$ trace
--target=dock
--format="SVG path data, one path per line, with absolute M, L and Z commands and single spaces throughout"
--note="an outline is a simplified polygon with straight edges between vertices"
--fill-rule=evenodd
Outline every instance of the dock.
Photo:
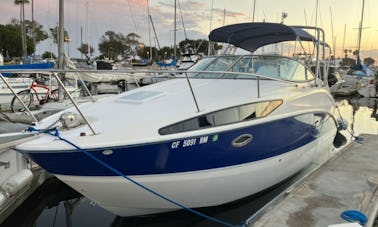
M 336 154 L 329 160 L 320 167 L 285 191 L 247 220 L 248 226 L 259 227 L 300 227 L 309 226 L 313 227 L 342 226 L 361 226 L 356 223 L 351 223 L 342 219 L 340 215 L 347 210 L 357 210 L 363 213 L 368 219 L 365 227 L 372 227 L 377 217 L 378 205 L 378 135 L 363 134 L 360 137 L 364 139 L 362 143 L 353 142 Z
M 39 166 L 32 162 L 27 161 L 26 157 L 11 148 L 15 145 L 30 140 L 34 136 L 31 134 L 9 133 L 11 134 L 0 134 L 0 224 L 29 196 L 44 182 L 47 177 L 46 171 Z

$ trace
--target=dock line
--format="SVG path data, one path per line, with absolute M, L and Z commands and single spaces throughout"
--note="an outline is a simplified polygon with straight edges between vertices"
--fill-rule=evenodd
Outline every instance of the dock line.
M 346 130 L 354 139 L 357 143 L 362 144 L 364 140 L 364 138 L 354 135 L 354 132 L 351 132 L 348 128 L 348 124 L 344 119 L 342 116 L 342 115 L 338 106 L 336 104 L 336 110 L 337 108 L 340 118 L 340 122 L 339 120 L 337 121 L 338 125 L 338 131 L 341 130 Z

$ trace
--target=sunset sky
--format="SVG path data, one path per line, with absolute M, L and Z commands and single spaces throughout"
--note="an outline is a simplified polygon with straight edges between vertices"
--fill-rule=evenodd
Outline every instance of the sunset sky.
M 89 42 L 97 50 L 100 37 L 108 30 L 126 34 L 134 32 L 142 36 L 142 40 L 148 45 L 147 0 L 65 0 L 65 26 L 72 40 L 69 46 L 70 55 L 76 57 L 80 55 L 76 48 L 80 45 L 80 30 L 83 29 L 83 43 Z M 253 21 L 253 0 L 180 0 L 183 18 L 189 39 L 206 38 L 210 30 L 223 25 Z M 363 0 L 318 0 L 319 4 L 318 20 L 316 24 L 326 30 L 326 40 L 332 46 L 335 39 L 336 56 L 341 56 L 343 48 L 355 50 L 357 48 L 358 28 L 361 19 L 362 5 Z M 286 12 L 288 16 L 283 23 L 290 25 L 315 25 L 316 0 L 256 0 L 254 21 L 280 22 L 282 12 Z M 150 11 L 161 46 L 171 46 L 173 42 L 173 11 L 174 0 L 149 0 Z M 365 6 L 362 37 L 362 55 L 370 55 L 378 57 L 378 7 L 378 0 L 365 0 Z M 58 24 L 58 0 L 34 0 L 34 18 L 43 25 L 45 30 Z M 19 18 L 19 7 L 11 0 L 0 0 L 0 24 L 10 23 L 11 18 Z M 50 40 L 44 42 L 37 47 L 37 55 L 47 50 L 55 52 L 57 48 Z M 179 7 L 177 13 L 177 41 L 184 40 L 184 34 Z M 31 20 L 31 4 L 27 4 L 26 9 L 26 18 Z M 344 38 L 344 28 L 346 28 L 346 34 Z M 213 12 L 213 19 L 209 20 Z M 224 10 L 226 10 L 226 14 L 224 18 Z

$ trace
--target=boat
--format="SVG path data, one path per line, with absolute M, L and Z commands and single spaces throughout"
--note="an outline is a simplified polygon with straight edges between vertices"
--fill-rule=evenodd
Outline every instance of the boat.
M 0 70 L 8 70 L 6 69 L 13 70 L 31 70 L 46 69 L 50 69 L 54 68 L 54 63 L 52 62 L 44 62 L 40 63 L 22 64 L 16 64 L 0 65 Z M 12 72 L 6 72 L 1 74 L 5 77 L 10 77 L 15 74 Z
M 83 195 L 107 210 L 120 216 L 146 215 L 177 210 L 185 207 L 194 208 L 214 206 L 231 202 L 260 192 L 288 178 L 309 165 L 318 152 L 332 147 L 337 130 L 337 122 L 334 115 L 335 102 L 328 89 L 318 77 L 311 72 L 310 68 L 292 58 L 282 56 L 252 55 L 206 56 L 192 66 L 188 72 L 179 71 L 175 78 L 139 88 L 63 111 L 42 120 L 29 130 L 40 132 L 38 138 L 15 146 L 16 150 L 26 155 L 40 166 Z M 251 52 L 264 45 L 287 41 L 314 41 L 319 51 L 319 42 L 302 27 L 271 23 L 242 23 L 217 28 L 210 33 L 209 37 L 212 42 L 226 42 Z
M 344 79 L 347 85 L 357 89 L 357 92 L 364 97 L 368 98 L 373 97 L 377 97 L 376 84 L 376 79 L 372 70 L 368 66 L 361 64 L 360 52 L 362 32 L 364 13 L 365 0 L 362 0 L 362 7 L 361 20 L 359 25 L 359 29 L 358 46 L 356 51 L 357 53 L 356 65 L 346 74 L 344 75 Z
M 34 81 L 32 78 L 26 77 L 3 77 L 9 84 L 14 89 L 15 93 L 18 93 L 24 90 L 28 89 L 33 82 Z M 9 109 L 9 106 L 14 96 L 14 95 L 4 82 L 4 81 L 0 79 L 0 95 L 1 99 L 0 104 L 1 109 Z
M 185 47 L 185 51 L 182 55 L 182 58 L 179 63 L 178 69 L 181 70 L 187 70 L 199 60 L 201 56 L 194 51 L 190 44 L 187 44 Z
M 0 223 L 2 223 L 7 216 L 16 209 L 18 205 L 24 201 L 40 184 L 46 178 L 43 170 L 31 164 L 25 156 L 10 148 L 18 143 L 20 143 L 29 140 L 33 137 L 33 134 L 14 132 L 15 133 L 0 134 L 0 211 Z
M 328 75 L 327 76 L 328 86 L 330 90 L 331 93 L 334 93 L 338 91 L 344 86 L 345 82 L 340 73 L 337 67 L 333 64 L 327 64 L 324 66 L 324 64 L 323 63 L 320 67 L 320 71 L 319 72 L 322 80 L 324 80 L 324 75 L 325 71 Z M 312 72 L 315 73 L 316 73 L 316 67 L 317 66 L 313 65 L 311 67 Z M 326 68 L 324 70 L 323 67 L 324 67 Z
M 140 86 L 145 85 L 143 81 L 148 81 L 152 83 L 153 77 L 148 73 L 146 73 L 141 70 L 136 70 L 131 73 L 125 73 L 125 70 L 121 69 L 112 69 L 112 66 L 108 64 L 105 68 L 101 67 L 96 71 L 92 72 L 86 71 L 85 70 L 79 71 L 76 66 L 74 62 L 66 55 L 64 55 L 64 69 L 69 70 L 73 70 L 73 72 L 69 72 L 65 74 L 65 78 L 69 80 L 74 81 L 81 80 L 87 84 L 90 90 L 91 94 L 96 95 L 100 94 L 113 93 L 119 93 L 136 88 Z
M 367 98 L 375 97 L 377 96 L 376 85 L 376 79 L 373 71 L 367 66 L 362 64 L 358 61 L 357 60 L 357 64 L 347 73 L 343 75 L 343 79 L 345 80 L 345 84 L 348 86 L 355 88 L 360 95 Z

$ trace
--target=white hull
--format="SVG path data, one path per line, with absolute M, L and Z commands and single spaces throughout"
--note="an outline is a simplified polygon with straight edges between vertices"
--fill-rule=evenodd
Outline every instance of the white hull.
M 369 98 L 370 97 L 375 97 L 377 96 L 376 91 L 376 85 L 374 84 L 362 84 L 364 85 L 360 85 L 362 86 L 357 90 L 358 92 L 361 96 Z
M 326 140 L 328 145 L 333 140 L 335 129 L 317 140 L 291 152 L 271 158 L 247 164 L 204 171 L 200 171 L 176 174 L 149 175 L 147 176 L 129 176 L 135 181 L 187 207 L 195 208 L 213 206 L 228 203 L 259 192 L 272 186 L 291 176 L 302 169 L 310 163 L 318 151 L 318 142 Z M 120 216 L 131 216 L 158 213 L 176 210 L 180 208 L 135 185 L 126 179 L 121 177 L 85 177 L 57 175 L 58 178 L 88 198 L 93 200 L 102 207 Z
M 350 75 L 346 74 L 348 75 L 344 75 L 344 80 L 345 78 L 346 84 L 344 85 L 354 88 L 356 88 L 359 94 L 364 97 L 375 97 L 376 95 L 376 85 L 371 81 L 374 81 L 374 77 L 370 76 L 362 77 L 354 75 Z

